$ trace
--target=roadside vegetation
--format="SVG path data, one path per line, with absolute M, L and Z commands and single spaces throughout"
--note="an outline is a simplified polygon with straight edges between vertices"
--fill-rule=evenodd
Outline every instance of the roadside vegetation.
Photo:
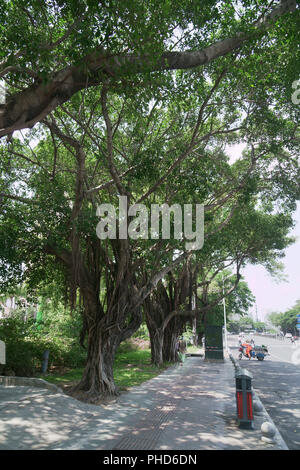
M 160 366 L 151 365 L 151 349 L 131 349 L 132 346 L 130 342 L 120 347 L 120 350 L 117 352 L 113 369 L 115 382 L 120 391 L 124 391 L 133 386 L 137 386 L 150 379 L 158 375 L 168 367 L 170 367 L 170 364 L 163 364 Z M 71 386 L 75 385 L 82 378 L 83 368 L 74 368 L 57 370 L 54 368 L 50 373 L 44 376 L 39 374 L 40 378 L 55 384 L 67 390 Z
M 174 364 L 167 362 L 158 366 L 151 363 L 151 350 L 148 345 L 142 348 L 130 340 L 121 345 L 116 355 L 113 369 L 115 382 L 120 391 L 125 391 L 131 387 L 137 386 L 155 377 L 168 368 L 176 364 L 176 361 Z M 53 368 L 52 372 L 46 375 L 39 375 L 37 376 L 66 390 L 75 385 L 82 378 L 83 368 L 74 368 L 57 370 Z M 199 347 L 191 345 L 187 346 L 187 353 L 199 353 Z
M 275 327 L 282 329 L 281 330 L 284 334 L 289 333 L 295 336 L 299 336 L 299 331 L 296 327 L 297 321 L 297 317 L 300 313 L 300 298 L 294 306 L 284 312 L 273 312 L 267 316 L 269 320 Z
M 1 367 L 0 372 L 6 375 L 29 376 L 39 377 L 62 388 L 66 391 L 77 383 L 82 376 L 87 354 L 85 345 L 80 345 L 80 335 L 82 327 L 81 317 L 78 311 L 66 312 L 61 304 L 55 304 L 40 298 L 40 304 L 36 306 L 37 314 L 33 315 L 34 311 L 33 306 L 25 308 L 20 307 L 13 310 L 8 317 L 0 319 L 0 338 L 5 341 L 6 347 L 7 364 Z M 141 327 L 134 336 L 120 345 L 117 351 L 113 370 L 115 382 L 120 391 L 124 391 L 130 387 L 138 385 L 158 375 L 174 363 L 166 362 L 156 366 L 152 361 L 149 334 L 145 323 Z M 50 352 L 48 366 L 46 374 L 41 374 L 43 353 L 47 348 Z M 189 343 L 188 352 L 197 352 L 199 348 Z M 185 335 L 188 341 L 190 329 Z
M 237 334 L 243 331 L 247 331 L 254 330 L 258 332 L 259 333 L 265 332 L 269 329 L 265 322 L 260 321 L 256 321 L 248 315 L 242 317 L 238 320 L 230 320 L 228 324 L 228 331 Z

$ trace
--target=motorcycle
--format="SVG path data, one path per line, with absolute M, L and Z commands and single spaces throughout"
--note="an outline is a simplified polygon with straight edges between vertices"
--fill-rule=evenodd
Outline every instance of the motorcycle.
M 268 349 L 265 345 L 261 345 L 263 346 L 256 346 L 254 349 L 255 353 L 255 357 L 260 361 L 264 360 L 265 357 L 269 355 L 270 355 Z
M 243 356 L 250 360 L 253 356 L 252 352 L 253 350 L 250 351 L 250 355 L 249 357 L 246 353 L 246 347 L 241 345 L 239 348 L 239 357 L 238 355 L 239 360 L 241 360 Z
M 239 349 L 239 360 L 241 360 L 243 356 L 250 360 L 251 358 L 255 358 L 259 361 L 262 361 L 268 355 L 270 355 L 268 349 L 265 345 L 261 345 L 263 346 L 254 346 L 250 351 L 250 358 L 246 353 L 246 347 L 242 345 Z

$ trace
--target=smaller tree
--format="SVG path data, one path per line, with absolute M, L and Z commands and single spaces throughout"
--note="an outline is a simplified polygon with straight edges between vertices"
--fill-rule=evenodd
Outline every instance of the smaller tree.
M 276 327 L 280 327 L 281 325 L 282 318 L 283 314 L 280 312 L 270 312 L 272 313 L 268 314 L 267 319 L 272 325 Z
M 259 321 L 254 323 L 254 327 L 257 332 L 262 332 L 267 329 L 266 323 Z
M 279 326 L 284 334 L 290 333 L 296 336 L 297 334 L 297 330 L 296 326 L 297 320 L 297 315 L 300 314 L 300 300 L 298 300 L 294 306 L 286 311 L 282 313 L 273 313 L 268 316 L 268 318 L 274 326 Z

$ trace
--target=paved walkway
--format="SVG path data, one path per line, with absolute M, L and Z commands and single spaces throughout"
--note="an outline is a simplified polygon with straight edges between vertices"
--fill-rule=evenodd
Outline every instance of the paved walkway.
M 102 450 L 267 450 L 274 450 L 284 448 L 280 439 L 273 444 L 266 444 L 261 439 L 260 425 L 266 420 L 266 415 L 255 415 L 254 430 L 243 430 L 237 426 L 236 415 L 234 368 L 229 359 L 219 363 L 206 362 L 200 357 L 189 357 L 184 364 L 172 367 L 159 376 L 121 395 L 116 401 L 107 406 L 99 406 L 84 404 L 60 392 L 56 393 L 50 390 L 27 386 L 0 386 L 0 450 L 58 449 L 75 450 L 93 449 Z

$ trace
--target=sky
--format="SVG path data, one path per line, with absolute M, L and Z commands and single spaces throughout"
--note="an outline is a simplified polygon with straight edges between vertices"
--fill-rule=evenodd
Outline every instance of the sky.
M 300 204 L 298 204 L 294 217 L 297 222 L 296 227 L 290 233 L 298 238 L 296 242 L 285 250 L 285 257 L 280 260 L 284 265 L 284 274 L 287 279 L 283 282 L 279 282 L 273 279 L 266 269 L 260 266 L 253 266 L 249 265 L 241 272 L 256 298 L 257 312 L 258 319 L 264 321 L 269 313 L 276 311 L 285 311 L 293 306 L 300 297 Z M 250 311 L 256 318 L 255 307 Z
M 284 266 L 285 281 L 279 282 L 271 277 L 271 275 L 261 266 L 257 266 L 249 265 L 241 272 L 250 289 L 256 298 L 256 305 L 248 312 L 256 318 L 256 308 L 258 320 L 263 321 L 267 320 L 267 315 L 272 312 L 277 311 L 283 312 L 295 305 L 296 301 L 300 299 L 300 203 L 298 203 L 296 211 L 293 216 L 296 223 L 295 228 L 289 233 L 297 238 L 296 242 L 285 250 L 285 257 L 280 260 Z M 230 153 L 233 159 L 238 158 L 242 149 L 242 145 L 236 145 L 231 148 Z

